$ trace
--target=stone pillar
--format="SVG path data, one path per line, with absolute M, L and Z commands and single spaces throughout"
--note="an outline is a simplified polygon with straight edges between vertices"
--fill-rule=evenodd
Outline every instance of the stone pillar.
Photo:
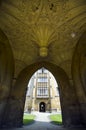
M 85 126 L 86 128 L 86 103 L 81 103 L 80 105 L 82 117 L 82 122 L 83 126 Z
M 63 125 L 66 127 L 74 127 L 81 126 L 82 122 L 81 124 L 81 117 L 79 105 L 75 91 L 73 84 L 72 85 L 69 81 L 69 84 L 67 79 L 65 79 L 66 75 L 64 78 L 65 80 L 66 81 L 62 82 L 62 85 L 65 87 L 60 87 L 59 85 L 59 90 L 61 102 L 62 114 L 63 121 Z
M 2 126 L 2 124 L 4 113 L 6 105 L 6 100 L 2 100 L 4 101 L 0 101 L 0 129 Z
M 18 99 L 8 99 L 8 101 L 6 105 L 5 112 L 3 118 L 2 127 L 8 128 L 17 127 L 21 127 L 23 124 L 23 109 L 22 100 Z

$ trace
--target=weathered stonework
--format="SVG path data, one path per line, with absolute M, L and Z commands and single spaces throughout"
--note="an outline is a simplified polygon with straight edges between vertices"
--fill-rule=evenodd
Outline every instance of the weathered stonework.
M 55 77 L 59 85 L 61 96 L 61 101 L 63 121 L 64 126 L 68 127 L 69 126 L 79 126 L 81 125 L 86 126 L 86 61 L 85 63 L 86 57 L 86 0 L 77 0 L 79 1 L 73 0 L 36 0 L 27 1 L 21 0 L 16 1 L 10 0 L 1 0 L 0 5 L 0 127 L 6 125 L 6 127 L 10 127 L 15 126 L 13 127 L 21 126 L 22 124 L 23 113 L 24 103 L 21 99 L 25 97 L 26 89 L 28 82 L 34 72 L 41 67 L 47 68 Z M 52 25 L 54 31 L 54 35 L 56 37 L 52 40 L 53 32 L 50 36 L 51 29 L 48 29 L 47 31 L 49 35 L 49 41 L 46 43 L 51 43 L 46 47 L 48 51 L 47 56 L 41 57 L 39 54 L 40 47 L 32 39 L 32 35 L 33 27 L 39 24 L 42 30 L 42 34 L 45 30 L 43 31 L 42 25 L 47 25 L 46 29 Z M 15 115 L 9 114 L 14 112 L 14 110 L 16 111 Z M 6 114 L 2 120 L 2 115 L 4 115 L 4 110 Z
M 23 124 L 23 118 L 22 120 L 23 112 L 22 101 L 17 99 L 9 99 L 6 104 L 5 111 L 4 110 L 4 115 L 2 123 L 2 127 L 5 128 L 6 128 L 21 127 Z

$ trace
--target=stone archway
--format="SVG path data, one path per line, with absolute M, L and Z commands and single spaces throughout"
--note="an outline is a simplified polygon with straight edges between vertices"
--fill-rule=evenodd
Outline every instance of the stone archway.
M 39 105 L 39 112 L 45 112 L 46 110 L 46 104 L 44 102 L 40 102 Z
M 76 91 L 72 88 L 71 88 L 68 77 L 64 70 L 57 66 L 51 63 L 47 62 L 40 62 L 33 64 L 28 66 L 28 67 L 21 71 L 20 75 L 18 77 L 12 92 L 11 97 L 12 101 L 14 101 L 14 105 L 13 103 L 12 106 L 13 104 L 12 109 L 11 111 L 15 111 L 16 114 L 12 115 L 14 116 L 13 120 L 10 120 L 10 122 L 12 122 L 14 127 L 17 126 L 22 126 L 24 106 L 25 98 L 27 87 L 28 82 L 31 77 L 34 73 L 35 72 L 42 67 L 45 67 L 47 69 L 53 74 L 55 78 L 58 82 L 60 93 L 61 107 L 62 111 L 63 125 L 67 127 L 70 126 L 79 124 L 80 118 L 78 114 L 79 112 L 78 108 L 77 111 L 77 117 L 76 115 L 76 111 L 74 107 L 75 107 L 74 105 L 76 101 L 76 95 L 74 94 L 75 92 Z M 16 120 L 17 118 L 17 122 Z
M 86 33 L 85 31 L 79 40 L 76 46 L 73 58 L 72 69 L 72 74 L 74 83 L 75 89 L 77 95 L 80 108 L 80 112 L 82 123 L 82 124 L 86 126 L 86 113 L 85 115 L 86 111 Z
M 12 52 L 10 44 L 7 37 L 3 32 L 0 28 L 0 126 L 1 128 L 3 124 L 4 126 L 7 121 L 8 115 L 7 115 L 9 110 L 8 109 L 8 103 L 10 95 L 11 88 L 12 84 L 12 80 L 14 72 L 14 61 Z M 4 113 L 4 117 L 3 115 Z

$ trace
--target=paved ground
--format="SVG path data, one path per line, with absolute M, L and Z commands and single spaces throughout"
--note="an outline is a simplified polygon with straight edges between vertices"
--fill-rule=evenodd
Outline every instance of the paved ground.
M 8 130 L 80 130 L 83 128 L 79 129 L 81 128 L 69 128 L 71 129 L 67 128 L 69 129 L 64 128 L 61 126 L 55 125 L 51 123 L 50 124 L 50 119 L 47 117 L 51 114 L 49 113 L 44 113 L 34 112 L 36 113 L 32 113 L 36 115 L 35 122 L 32 124 L 25 126 L 21 127 L 23 128 L 18 128 L 12 129 L 12 128 Z M 82 129 L 85 130 L 86 130 L 86 129 Z M 6 128 L 5 130 L 7 130 Z

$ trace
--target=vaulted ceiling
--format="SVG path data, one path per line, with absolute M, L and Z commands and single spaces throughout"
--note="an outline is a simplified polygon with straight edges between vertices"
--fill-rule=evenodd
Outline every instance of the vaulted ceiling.
M 71 64 L 72 58 L 74 51 L 74 49 L 78 41 L 82 34 L 86 29 L 86 0 L 2 0 L 0 3 L 0 27 L 7 36 L 11 45 L 13 52 L 15 63 L 15 76 L 24 68 L 28 65 L 29 65 L 35 62 L 42 61 L 48 61 L 60 66 L 70 75 L 71 71 Z

